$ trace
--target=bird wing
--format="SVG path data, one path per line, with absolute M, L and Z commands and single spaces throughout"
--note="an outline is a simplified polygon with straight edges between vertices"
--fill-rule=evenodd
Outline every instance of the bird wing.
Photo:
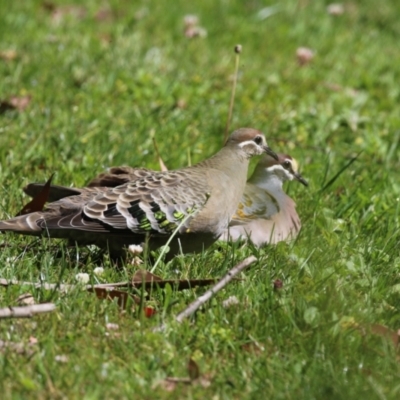
M 231 226 L 221 237 L 222 240 L 231 240 L 235 241 L 239 239 L 245 239 L 249 238 L 258 247 L 269 243 L 274 244 L 283 241 L 293 240 L 297 235 L 301 227 L 300 219 L 296 211 L 296 204 L 288 195 L 282 201 L 282 207 L 280 211 L 267 219 L 261 218 L 253 220 L 246 224 Z
M 275 198 L 267 191 L 251 183 L 247 183 L 244 193 L 230 224 L 230 226 L 245 224 L 257 219 L 269 219 L 273 215 L 280 211 L 279 204 Z
M 134 180 L 141 179 L 147 176 L 152 174 L 154 171 L 144 168 L 134 168 L 127 166 L 110 167 L 106 172 L 99 174 L 88 183 L 87 187 L 115 187 L 126 183 Z
M 128 230 L 136 234 L 144 234 L 161 235 L 170 234 L 181 224 L 180 233 L 188 229 L 190 220 L 195 213 L 204 207 L 210 195 L 207 184 L 194 176 L 189 177 L 179 171 L 169 171 L 162 173 L 153 173 L 143 178 L 104 191 L 87 199 L 88 193 L 84 192 L 78 196 L 69 197 L 48 205 L 49 211 L 58 208 L 59 212 L 55 215 L 54 211 L 42 221 L 42 228 L 53 229 L 63 228 L 96 232 L 120 232 Z

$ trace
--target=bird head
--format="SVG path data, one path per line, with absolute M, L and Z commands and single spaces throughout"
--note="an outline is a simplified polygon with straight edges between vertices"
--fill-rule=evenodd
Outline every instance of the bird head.
M 278 160 L 278 157 L 275 152 L 273 152 L 267 144 L 265 137 L 263 133 L 257 130 L 250 128 L 240 128 L 232 133 L 226 142 L 226 146 L 232 146 L 239 149 L 244 152 L 247 158 L 257 155 L 265 154 L 265 153 L 273 159 Z
M 298 164 L 296 160 L 290 156 L 285 154 L 277 153 L 278 160 L 271 157 L 267 154 L 262 157 L 256 168 L 260 175 L 266 172 L 269 174 L 274 174 L 280 177 L 282 181 L 291 180 L 296 180 L 303 184 L 304 186 L 308 186 L 308 182 L 302 176 L 298 171 Z

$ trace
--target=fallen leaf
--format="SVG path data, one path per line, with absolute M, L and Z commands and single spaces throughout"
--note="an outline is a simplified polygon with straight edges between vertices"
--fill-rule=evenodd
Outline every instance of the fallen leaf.
M 15 60 L 18 56 L 18 53 L 14 50 L 10 49 L 9 50 L 5 50 L 0 52 L 0 58 L 5 61 L 11 61 Z
M 132 279 L 132 285 L 136 287 L 136 284 L 139 283 L 139 284 L 148 283 L 158 282 L 162 281 L 162 278 L 146 270 L 139 270 L 137 271 L 136 271 Z
M 34 298 L 31 293 L 26 293 L 21 295 L 16 299 L 16 303 L 21 306 L 26 305 L 31 305 L 35 304 L 35 302 Z
M 385 338 L 391 341 L 395 347 L 397 347 L 399 343 L 400 333 L 400 329 L 396 332 L 385 326 L 380 324 L 374 324 L 370 326 L 370 329 L 371 333 Z
M 112 300 L 117 299 L 117 303 L 121 309 L 125 309 L 127 305 L 129 298 L 133 299 L 135 304 L 140 304 L 140 299 L 136 296 L 134 294 L 123 291 L 117 290 L 113 288 L 102 288 L 95 287 L 91 288 L 88 288 L 87 291 L 95 293 L 98 299 L 107 300 Z
M 31 100 L 31 96 L 27 95 L 28 96 L 13 96 L 8 99 L 9 100 L 4 100 L 0 101 L 0 114 L 2 114 L 6 112 L 6 111 L 15 110 L 22 112 L 29 104 Z
M 46 202 L 47 202 L 50 190 L 51 182 L 54 175 L 55 174 L 52 174 L 41 190 L 30 202 L 25 205 L 22 209 L 16 216 L 18 216 L 28 214 L 32 212 L 42 211 Z

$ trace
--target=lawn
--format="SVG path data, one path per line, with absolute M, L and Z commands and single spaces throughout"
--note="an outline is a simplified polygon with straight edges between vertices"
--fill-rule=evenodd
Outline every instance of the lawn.
M 400 397 L 399 337 L 400 319 L 400 3 L 395 0 L 355 0 L 343 2 L 342 14 L 328 9 L 329 1 L 293 0 L 273 1 L 121 1 L 0 1 L 0 220 L 14 216 L 28 200 L 20 189 L 31 181 L 45 182 L 54 172 L 54 184 L 82 186 L 109 165 L 159 167 L 152 140 L 154 136 L 166 165 L 171 169 L 197 162 L 215 153 L 222 146 L 235 65 L 234 45 L 243 45 L 231 129 L 248 126 L 264 131 L 273 150 L 288 153 L 300 162 L 302 175 L 311 183 L 307 189 L 293 181 L 285 189 L 296 200 L 303 227 L 296 241 L 257 249 L 244 244 L 218 243 L 202 254 L 177 257 L 169 263 L 160 262 L 154 272 L 165 279 L 217 278 L 252 253 L 259 260 L 181 325 L 173 317 L 206 290 L 202 288 L 180 291 L 170 286 L 153 292 L 147 301 L 141 291 L 134 292 L 157 312 L 150 318 L 133 302 L 122 310 L 116 301 L 101 300 L 78 286 L 66 292 L 22 285 L 0 287 L 0 307 L 15 306 L 20 295 L 30 292 L 37 303 L 54 302 L 57 310 L 28 319 L 2 319 L 0 326 L 0 377 L 3 399 L 50 398 L 74 398 L 319 399 L 396 399 Z M 0 278 L 31 282 L 77 284 L 76 274 L 88 273 L 93 284 L 129 280 L 137 268 L 128 262 L 117 268 L 95 248 L 73 248 L 62 242 L 0 233 Z M 186 15 L 197 15 L 201 34 L 193 38 L 183 25 Z M 196 365 L 203 380 L 167 385 L 165 378 L 195 376 Z M 295 54 L 299 47 L 311 48 L 315 57 L 301 65 Z M 235 295 L 239 303 L 225 308 L 223 301 Z M 167 327 L 162 333 L 152 330 L 163 322 Z M 104 275 L 96 276 L 93 269 L 104 266 Z

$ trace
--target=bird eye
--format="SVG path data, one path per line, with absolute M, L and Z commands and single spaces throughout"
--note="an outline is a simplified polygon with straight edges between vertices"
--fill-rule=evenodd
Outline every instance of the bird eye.
M 283 166 L 286 170 L 287 169 L 291 167 L 291 162 L 287 160 L 285 162 L 284 160 Z
M 260 136 L 256 136 L 254 140 L 254 141 L 257 145 L 261 145 L 263 142 L 263 138 Z

